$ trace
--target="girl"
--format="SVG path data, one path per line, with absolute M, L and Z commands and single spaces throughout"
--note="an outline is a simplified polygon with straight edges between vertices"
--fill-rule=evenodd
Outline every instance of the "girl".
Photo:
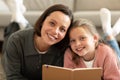
M 84 19 L 80 19 L 80 20 L 75 21 L 72 26 L 69 32 L 70 48 L 67 49 L 64 56 L 64 67 L 71 68 L 80 68 L 97 67 L 101 67 L 102 69 L 102 80 L 118 80 L 120 79 L 120 75 L 119 68 L 117 63 L 117 59 L 115 55 L 115 51 L 107 45 L 101 41 L 100 37 L 93 24 L 93 23 L 88 20 Z

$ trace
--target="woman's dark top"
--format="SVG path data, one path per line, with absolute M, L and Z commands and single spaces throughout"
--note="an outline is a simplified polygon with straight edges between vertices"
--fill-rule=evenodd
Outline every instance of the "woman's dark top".
M 32 28 L 33 29 L 29 29 L 18 31 L 12 34 L 9 38 L 7 43 L 5 52 L 4 53 L 4 66 L 7 77 L 7 80 L 42 80 L 42 65 L 45 64 L 53 65 L 58 66 L 63 66 L 63 60 L 64 50 L 60 50 L 60 49 L 54 46 L 53 46 L 44 54 L 42 54 L 38 53 L 36 49 L 35 49 L 33 37 L 34 37 L 34 29 Z

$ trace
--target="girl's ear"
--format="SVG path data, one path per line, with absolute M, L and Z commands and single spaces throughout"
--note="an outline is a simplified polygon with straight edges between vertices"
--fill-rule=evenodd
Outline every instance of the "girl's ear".
M 94 40 L 95 42 L 99 40 L 99 35 L 95 34 L 97 35 L 94 35 Z

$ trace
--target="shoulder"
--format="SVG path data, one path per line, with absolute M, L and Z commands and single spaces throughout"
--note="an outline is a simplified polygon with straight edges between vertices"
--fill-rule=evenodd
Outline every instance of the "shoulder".
M 105 44 L 101 43 L 100 43 L 97 48 L 97 52 L 99 56 L 104 57 L 113 57 L 115 55 L 115 51 L 109 46 Z
M 115 63 L 119 60 L 118 59 L 114 50 L 109 46 L 105 44 L 100 44 L 97 49 L 96 52 L 95 58 L 96 56 L 95 60 L 96 58 L 96 64 L 99 66 L 103 66 L 104 64 L 108 64 L 107 65 L 112 63 L 113 64 L 117 64 Z
M 107 52 L 112 51 L 113 53 L 113 49 L 108 45 L 103 43 L 101 43 L 99 44 L 97 49 L 102 52 Z
M 16 32 L 15 32 L 12 34 L 11 35 L 8 39 L 8 43 L 11 44 L 9 43 L 13 44 L 13 43 L 17 45 L 19 43 L 23 43 L 23 45 L 26 41 L 26 43 L 32 41 L 33 39 L 34 33 L 34 29 L 27 29 L 23 30 L 20 30 Z
M 11 38 L 15 38 L 13 39 L 17 38 L 21 38 L 25 37 L 29 35 L 32 35 L 34 33 L 34 29 L 32 28 L 28 28 L 30 29 L 20 30 L 15 32 L 9 37 Z

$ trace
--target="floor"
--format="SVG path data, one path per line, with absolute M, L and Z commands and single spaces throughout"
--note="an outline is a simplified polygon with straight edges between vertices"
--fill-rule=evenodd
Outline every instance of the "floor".
M 1 52 L 0 55 L 0 80 L 4 79 L 3 78 L 3 69 L 1 63 Z
M 0 80 L 5 80 L 5 77 L 2 65 L 1 64 L 1 58 L 2 54 L 0 52 Z
M 5 77 L 5 76 L 1 62 L 2 52 L 1 54 L 1 50 L 2 46 L 0 41 L 0 80 L 6 80 Z

